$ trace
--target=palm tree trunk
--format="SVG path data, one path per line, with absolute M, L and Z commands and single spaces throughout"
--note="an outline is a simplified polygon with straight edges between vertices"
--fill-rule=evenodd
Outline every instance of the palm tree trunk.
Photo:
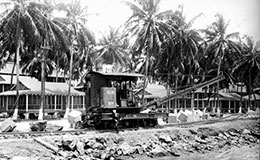
M 168 68 L 168 72 L 167 75 L 168 73 L 167 78 L 167 91 L 168 103 L 167 108 L 167 112 L 168 114 L 171 106 L 170 97 L 169 99 L 170 93 L 170 68 L 169 70 L 170 65 L 169 61 L 170 57 L 169 56 L 169 52 L 167 48 L 168 62 L 167 60 L 168 66 L 167 64 Z
M 56 80 L 54 81 L 58 82 L 58 78 L 59 66 L 59 62 L 57 60 L 56 71 Z
M 178 90 L 177 84 L 178 86 L 177 82 L 178 84 L 178 77 L 177 72 L 174 66 L 175 78 L 175 95 L 177 92 L 177 88 Z M 177 108 L 177 102 L 178 98 L 175 98 L 175 105 L 174 103 L 175 107 L 174 112 L 176 115 L 178 111 Z
M 220 106 L 219 93 L 220 86 L 219 85 L 219 80 L 217 83 L 217 104 L 216 102 L 217 106 L 216 105 L 217 109 L 217 113 L 219 117 L 221 112 Z M 217 76 L 219 77 L 220 76 L 220 72 L 222 60 L 224 57 L 224 51 L 222 50 L 223 55 L 220 56 L 220 60 L 218 65 Z
M 168 103 L 167 107 L 168 105 L 167 110 L 167 112 L 168 114 L 171 107 L 171 102 L 169 97 L 170 95 L 170 74 L 168 69 L 167 85 L 167 95 L 168 99 Z
M 44 120 L 45 118 L 45 102 L 46 104 L 45 97 L 45 80 L 46 82 L 45 78 L 46 58 L 46 53 L 49 48 L 47 45 L 47 41 L 45 39 L 44 42 L 44 46 L 42 48 L 42 54 L 41 69 L 41 104 L 40 106 L 38 119 L 40 120 Z
M 40 120 L 44 120 L 45 112 L 45 54 L 43 50 L 41 65 L 41 102 L 40 106 L 38 119 Z
M 70 98 L 71 100 L 71 85 L 72 73 L 73 57 L 73 51 L 74 53 L 73 49 L 74 51 L 73 47 L 73 43 L 72 46 L 70 48 L 71 57 L 70 58 L 69 75 L 68 91 L 67 102 L 67 104 L 65 113 L 64 118 L 67 118 L 68 116 L 69 111 L 70 111 L 71 102 Z M 73 39 L 72 43 L 74 41 Z
M 241 97 L 243 97 L 242 92 L 242 82 L 241 82 L 240 95 L 241 93 L 240 98 L 240 102 L 239 109 L 239 113 L 242 113 L 242 109 L 243 103 L 242 102 L 243 98 Z
M 148 73 L 149 61 L 149 52 L 147 52 L 146 60 L 145 64 L 146 62 L 145 67 L 145 75 L 143 87 L 142 100 L 142 104 L 144 104 L 144 97 L 145 91 L 147 84 Z
M 249 72 L 249 95 L 248 102 L 248 106 L 247 110 L 249 111 L 251 108 L 251 87 L 252 89 L 251 84 L 251 69 Z
M 18 117 L 19 99 L 19 87 L 20 89 L 19 84 L 19 67 L 20 53 L 19 54 L 20 50 L 20 39 L 18 39 L 18 44 L 16 50 L 16 98 L 14 111 L 13 115 L 13 119 L 17 119 Z

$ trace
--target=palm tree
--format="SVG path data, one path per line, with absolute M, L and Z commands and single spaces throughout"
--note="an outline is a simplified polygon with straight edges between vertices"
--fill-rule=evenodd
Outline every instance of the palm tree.
M 35 48 L 39 48 L 41 44 L 46 37 L 43 37 L 41 30 L 44 30 L 43 23 L 46 19 L 41 9 L 42 8 L 41 4 L 34 2 L 23 0 L 14 0 L 4 4 L 11 5 L 12 3 L 13 7 L 8 8 L 2 13 L 0 23 L 0 39 L 2 46 L 1 55 L 7 55 L 5 54 L 13 55 L 15 54 L 14 58 L 16 67 L 16 100 L 14 112 L 13 116 L 17 119 L 17 115 L 19 104 L 18 105 L 19 98 L 19 71 L 20 53 L 25 54 L 25 50 L 29 51 L 35 50 Z
M 251 106 L 251 102 L 250 98 L 253 90 L 253 86 L 259 82 L 260 68 L 260 41 L 259 41 L 255 43 L 254 42 L 253 38 L 249 37 L 250 36 L 245 36 L 245 42 L 242 43 L 242 53 L 241 57 L 237 62 L 234 68 L 233 69 L 233 74 L 234 74 L 247 86 L 247 90 L 249 94 L 248 105 L 248 109 L 249 111 Z
M 145 76 L 146 76 L 144 81 L 143 90 L 145 90 L 146 84 L 146 79 L 148 76 L 148 69 L 149 65 L 148 60 L 153 56 L 159 51 L 159 47 L 161 43 L 163 36 L 163 35 L 167 35 L 167 31 L 171 30 L 170 29 L 170 26 L 166 24 L 164 19 L 168 17 L 168 16 L 173 12 L 169 10 L 162 12 L 159 13 L 159 6 L 160 0 L 135 0 L 136 3 L 126 2 L 125 3 L 133 12 L 132 16 L 130 17 L 126 23 L 126 27 L 128 30 L 131 36 L 136 38 L 133 47 L 137 49 L 139 53 L 143 54 L 146 58 L 145 63 Z M 144 95 L 143 93 L 142 100 L 144 103 Z
M 66 18 L 59 18 L 60 21 L 67 25 L 65 32 L 67 36 L 69 41 L 70 54 L 69 61 L 70 59 L 69 70 L 69 79 L 68 96 L 67 105 L 65 114 L 65 118 L 67 116 L 71 103 L 70 99 L 71 89 L 71 84 L 73 69 L 73 62 L 75 58 L 73 57 L 82 57 L 81 55 L 87 59 L 88 59 L 89 49 L 90 45 L 95 43 L 95 39 L 93 33 L 85 26 L 87 21 L 87 7 L 82 8 L 79 0 L 72 0 L 72 1 L 66 4 L 65 3 L 61 3 L 57 4 L 57 8 L 58 10 L 62 10 L 66 12 Z
M 98 54 L 92 55 L 95 57 L 94 60 L 100 63 L 106 64 L 110 64 L 119 65 L 121 69 L 127 69 L 131 65 L 131 61 L 128 49 L 128 43 L 126 39 L 126 36 L 121 34 L 119 31 L 119 28 L 117 29 L 110 27 L 110 29 L 107 35 L 103 35 L 96 47 L 97 47 L 97 50 L 94 52 Z
M 200 35 L 197 30 L 191 28 L 193 23 L 197 18 L 201 16 L 201 13 L 190 20 L 191 21 L 186 22 L 183 11 L 183 7 L 181 4 L 176 11 L 171 14 L 167 22 L 172 28 L 171 32 L 169 33 L 167 37 L 165 35 L 165 41 L 161 44 L 163 44 L 161 48 L 160 53 L 155 59 L 157 60 L 156 71 L 160 74 L 156 77 L 160 77 L 160 79 L 168 84 L 168 92 L 169 94 L 169 89 L 175 87 L 175 91 L 178 90 L 177 86 L 178 86 L 177 82 L 180 82 L 181 87 L 187 87 L 187 85 L 191 85 L 194 78 L 194 74 L 200 71 L 200 66 L 198 62 L 198 53 L 200 46 L 200 42 L 202 39 Z
M 205 34 L 205 38 L 208 43 L 208 44 L 205 50 L 207 58 L 213 60 L 209 63 L 212 65 L 216 64 L 217 68 L 217 75 L 218 77 L 221 73 L 221 67 L 223 63 L 224 57 L 231 51 L 229 50 L 234 50 L 237 52 L 231 52 L 232 53 L 240 53 L 239 45 L 233 40 L 238 39 L 239 39 L 239 33 L 237 32 L 232 33 L 228 34 L 226 32 L 229 22 L 225 21 L 223 16 L 217 13 L 216 18 L 217 18 L 215 22 L 213 22 L 211 26 L 204 30 L 201 31 Z M 219 81 L 217 84 L 217 109 L 218 113 L 220 112 L 219 105 L 219 95 L 218 93 L 220 88 L 219 85 Z M 213 112 L 215 111 L 213 108 Z

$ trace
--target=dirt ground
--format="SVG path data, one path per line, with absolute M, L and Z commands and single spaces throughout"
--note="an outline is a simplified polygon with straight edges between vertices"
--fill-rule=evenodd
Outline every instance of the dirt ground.
M 145 156 L 137 156 L 129 158 L 130 157 L 124 157 L 124 160 L 259 160 L 260 158 L 260 151 L 259 153 L 260 148 L 259 145 L 254 145 L 252 146 L 244 146 L 239 148 L 237 147 L 233 147 L 229 149 L 225 150 L 218 151 L 214 152 L 204 153 L 195 153 L 184 155 L 179 156 L 181 157 L 174 157 L 170 156 L 162 157 L 155 157 L 153 158 Z
M 168 126 L 163 128 L 151 129 L 128 130 L 120 131 L 118 134 L 109 132 L 102 133 L 97 131 L 92 131 L 87 135 L 75 135 L 75 138 L 85 137 L 100 136 L 105 137 L 122 136 L 124 139 L 124 141 L 130 144 L 144 142 L 154 138 L 158 134 L 167 132 L 168 133 L 177 133 L 180 135 L 187 135 L 190 129 L 196 129 L 200 127 L 208 127 L 213 128 L 216 130 L 224 130 L 230 128 L 234 128 L 238 129 L 245 128 L 251 128 L 258 124 L 259 124 L 259 120 L 240 120 L 235 121 L 209 124 L 199 125 L 192 125 L 187 128 L 185 127 Z M 179 160 L 240 160 L 260 160 L 260 148 L 259 143 L 253 143 L 248 145 L 238 147 L 236 146 L 232 146 L 228 148 L 224 148 L 220 150 L 208 151 L 204 153 L 192 152 L 194 153 L 181 152 L 179 157 L 168 156 L 164 157 L 154 157 L 152 158 L 145 155 L 136 155 L 124 157 L 120 157 L 121 159 L 126 160 L 136 160 L 140 159 L 155 160 L 170 160 L 174 159 Z M 55 155 L 53 152 L 36 142 L 32 139 L 27 140 L 17 139 L 0 139 L 0 160 L 5 160 L 9 159 L 18 160 L 56 160 Z M 55 139 L 62 137 L 56 137 L 48 136 L 43 138 L 43 139 L 50 143 Z
M 44 147 L 33 140 L 1 140 L 0 143 L 0 160 L 10 159 L 21 160 L 49 160 L 54 158 L 52 158 L 53 153 L 49 150 Z

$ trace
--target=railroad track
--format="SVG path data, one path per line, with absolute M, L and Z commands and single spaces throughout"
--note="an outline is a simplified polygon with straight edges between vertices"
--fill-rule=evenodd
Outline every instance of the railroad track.
M 61 131 L 51 132 L 45 131 L 41 131 L 21 132 L 4 132 L 0 133 L 0 140 L 7 139 L 28 139 L 40 137 L 49 136 L 60 136 L 69 134 L 72 135 L 83 135 L 92 132 L 97 132 L 101 133 L 110 132 L 115 132 L 114 130 L 108 129 L 101 130 L 97 130 L 93 128 L 88 128 L 84 129 L 78 129 Z M 218 119 L 211 120 L 205 121 L 189 122 L 183 123 L 167 124 L 163 126 L 158 126 L 150 128 L 145 128 L 146 130 L 159 128 L 172 127 L 177 127 L 186 128 L 190 127 L 194 125 L 200 125 L 216 123 L 223 122 L 227 122 L 239 120 L 259 120 L 260 118 L 258 117 L 244 118 L 240 119 L 242 115 L 237 116 L 237 117 L 229 119 L 227 119 L 231 117 L 226 117 Z M 123 129 L 123 131 L 127 131 L 138 130 L 138 128 L 126 128 L 128 129 Z

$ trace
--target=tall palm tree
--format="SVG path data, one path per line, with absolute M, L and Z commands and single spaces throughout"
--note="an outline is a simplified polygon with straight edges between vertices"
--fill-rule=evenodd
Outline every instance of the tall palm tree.
M 128 49 L 128 44 L 125 35 L 121 34 L 119 30 L 121 28 L 115 29 L 111 27 L 107 35 L 103 35 L 96 47 L 97 47 L 97 50 L 95 51 L 96 55 L 92 55 L 95 57 L 94 60 L 94 61 L 98 61 L 99 63 L 108 64 L 112 64 L 119 65 L 121 69 L 127 69 L 131 65 L 131 61 Z
M 70 98 L 71 100 L 71 84 L 73 69 L 73 62 L 75 58 L 80 57 L 83 55 L 88 60 L 89 48 L 90 45 L 95 43 L 95 39 L 93 34 L 90 29 L 86 28 L 87 16 L 89 15 L 87 12 L 87 7 L 82 7 L 79 0 L 71 0 L 71 2 L 64 4 L 66 3 L 61 3 L 57 4 L 57 8 L 58 10 L 62 10 L 66 12 L 66 17 L 64 18 L 60 18 L 58 19 L 67 25 L 65 32 L 68 38 L 69 42 L 70 57 L 69 58 L 70 62 L 69 67 L 69 81 L 67 106 L 66 108 L 65 117 L 67 116 L 71 103 Z
M 149 65 L 148 60 L 155 54 L 159 51 L 159 47 L 161 43 L 163 36 L 163 35 L 167 35 L 167 31 L 171 30 L 170 29 L 170 26 L 166 23 L 165 22 L 165 18 L 167 18 L 172 12 L 173 11 L 169 10 L 163 12 L 159 12 L 159 6 L 160 0 L 135 0 L 136 3 L 126 2 L 125 3 L 133 12 L 132 16 L 130 16 L 130 17 L 126 23 L 126 28 L 128 28 L 128 30 L 131 36 L 136 38 L 133 47 L 135 48 L 142 54 L 146 57 L 145 64 L 146 65 L 145 70 L 145 78 L 143 88 L 143 90 L 145 90 L 146 84 L 146 79 L 148 76 L 148 69 Z M 144 95 L 143 93 L 142 100 L 144 103 Z
M 200 42 L 202 39 L 200 35 L 197 30 L 191 28 L 193 23 L 197 18 L 201 16 L 201 14 L 194 17 L 194 18 L 187 22 L 186 21 L 183 10 L 183 6 L 179 5 L 177 10 L 170 15 L 167 21 L 168 25 L 172 26 L 171 32 L 167 36 L 162 44 L 161 48 L 160 53 L 155 59 L 157 60 L 156 71 L 160 74 L 156 77 L 160 77 L 160 79 L 168 84 L 168 89 L 175 87 L 175 91 L 178 91 L 177 85 L 178 80 L 181 86 L 182 87 L 187 87 L 187 85 L 191 85 L 195 73 L 201 70 L 198 61 L 198 53 L 200 46 Z
M 18 109 L 19 105 L 18 103 L 19 99 L 19 82 L 20 54 L 26 54 L 24 49 L 29 50 L 35 50 L 35 48 L 39 48 L 44 39 L 47 38 L 41 35 L 41 31 L 43 30 L 43 20 L 46 18 L 41 10 L 42 6 L 38 3 L 25 0 L 15 0 L 8 3 L 4 3 L 14 7 L 9 7 L 2 13 L 0 23 L 0 39 L 2 46 L 1 54 L 4 55 L 8 54 L 10 55 L 14 55 L 15 59 L 16 71 L 16 100 L 14 112 L 14 118 L 17 118 Z
M 233 69 L 233 74 L 234 74 L 247 86 L 248 96 L 249 94 L 248 105 L 248 109 L 249 111 L 251 106 L 251 102 L 250 98 L 253 90 L 253 86 L 259 82 L 260 68 L 260 41 L 259 41 L 255 43 L 254 42 L 253 38 L 249 37 L 250 36 L 245 36 L 245 42 L 242 42 L 242 54 L 240 59 L 235 62 L 237 62 L 234 68 Z
M 239 33 L 237 32 L 227 34 L 226 31 L 229 24 L 230 23 L 225 21 L 223 16 L 217 13 L 216 17 L 216 21 L 211 24 L 208 28 L 201 31 L 205 34 L 205 38 L 208 43 L 208 44 L 205 50 L 206 53 L 206 57 L 207 55 L 209 60 L 211 58 L 213 61 L 209 62 L 213 65 L 215 64 L 217 67 L 216 72 L 217 70 L 217 75 L 218 77 L 221 73 L 221 68 L 225 56 L 230 53 L 229 51 L 231 50 L 235 50 L 237 52 L 230 52 L 232 53 L 240 53 L 239 45 L 233 40 L 239 39 Z M 217 109 L 218 113 L 220 112 L 219 105 L 219 91 L 220 87 L 219 86 L 219 81 L 217 84 Z M 214 109 L 213 112 L 215 111 Z

